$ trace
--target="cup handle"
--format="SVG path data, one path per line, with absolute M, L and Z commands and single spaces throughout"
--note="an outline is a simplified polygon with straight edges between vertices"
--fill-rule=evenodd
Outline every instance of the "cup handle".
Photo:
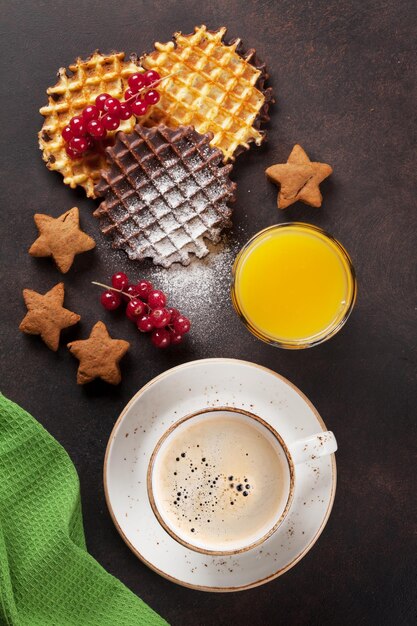
M 334 434 L 330 431 L 323 431 L 316 434 L 296 441 L 289 446 L 290 453 L 292 457 L 294 464 L 297 464 L 313 460 L 319 457 L 330 455 L 336 451 L 338 447 Z

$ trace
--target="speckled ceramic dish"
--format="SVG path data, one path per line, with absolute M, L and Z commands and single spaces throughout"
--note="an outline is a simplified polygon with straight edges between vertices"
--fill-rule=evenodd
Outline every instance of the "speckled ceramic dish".
M 207 359 L 188 363 L 169 370 L 151 381 L 136 394 L 122 412 L 110 436 L 104 464 L 104 483 L 108 507 L 117 529 L 131 550 L 152 569 L 172 581 L 199 590 L 226 592 L 247 589 L 272 580 L 292 567 L 310 550 L 323 530 L 332 508 L 336 485 L 336 468 L 334 454 L 318 456 L 315 442 L 306 458 L 310 443 L 304 443 L 301 449 L 293 445 L 300 440 L 305 440 L 326 428 L 317 411 L 303 394 L 287 380 L 270 370 L 251 363 L 230 359 Z M 219 556 L 200 553 L 178 542 L 164 529 L 155 516 L 148 497 L 147 478 L 149 463 L 156 445 L 165 432 L 180 419 L 204 407 L 234 407 L 256 414 L 279 433 L 291 449 L 296 462 L 293 500 L 288 513 L 278 528 L 266 541 L 252 549 L 236 554 Z M 303 456 L 302 462 L 298 462 L 297 455 Z

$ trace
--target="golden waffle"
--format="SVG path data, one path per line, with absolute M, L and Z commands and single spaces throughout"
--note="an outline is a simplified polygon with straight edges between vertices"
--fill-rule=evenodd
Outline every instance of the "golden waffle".
M 174 34 L 174 41 L 163 44 L 155 43 L 156 51 L 142 57 L 141 64 L 144 68 L 156 70 L 162 77 L 172 73 L 176 74 L 162 82 L 157 88 L 161 96 L 159 103 L 151 107 L 146 115 L 141 118 L 141 125 L 154 126 L 162 123 L 170 126 L 193 125 L 199 133 L 213 132 L 212 145 L 222 150 L 225 162 L 233 160 L 237 153 L 248 148 L 251 141 L 258 145 L 264 140 L 264 132 L 260 130 L 261 123 L 268 120 L 267 110 L 272 98 L 271 89 L 264 89 L 264 82 L 268 77 L 264 65 L 257 62 L 254 50 L 242 53 L 239 39 L 227 46 L 222 40 L 226 30 L 225 26 L 214 32 L 208 31 L 205 26 L 195 27 L 195 32 L 190 35 Z
M 88 153 L 78 160 L 72 160 L 65 152 L 65 142 L 60 133 L 73 116 L 80 114 L 85 107 L 94 103 L 96 97 L 103 92 L 117 98 L 122 98 L 130 75 L 139 71 L 135 60 L 124 61 L 124 53 L 115 53 L 104 55 L 96 51 L 86 61 L 79 58 L 69 67 L 71 74 L 64 68 L 58 70 L 58 81 L 56 85 L 47 89 L 48 105 L 41 108 L 40 113 L 46 118 L 39 134 L 39 144 L 48 168 L 60 172 L 64 178 L 64 182 L 74 189 L 78 184 L 85 189 L 87 196 L 94 197 L 94 185 L 100 177 L 100 171 L 106 164 L 104 151 Z M 119 130 L 132 131 L 137 120 L 133 117 L 126 121 L 122 121 Z M 104 143 L 108 145 L 112 143 L 115 132 L 109 132 Z
M 221 165 L 222 155 L 220 150 L 210 146 L 211 134 L 200 135 L 191 126 L 174 129 L 162 125 L 151 129 L 145 128 L 138 124 L 131 135 L 118 134 L 114 146 L 107 149 L 108 168 L 102 172 L 102 177 L 95 189 L 97 195 L 104 196 L 104 200 L 93 214 L 100 219 L 101 232 L 113 238 L 113 247 L 123 249 L 133 261 L 151 257 L 154 263 L 168 268 L 175 261 L 188 265 L 191 253 L 201 258 L 210 252 L 204 242 L 205 237 L 215 243 L 219 241 L 222 229 L 231 226 L 230 218 L 231 210 L 226 203 L 234 200 L 235 184 L 228 178 L 233 165 Z

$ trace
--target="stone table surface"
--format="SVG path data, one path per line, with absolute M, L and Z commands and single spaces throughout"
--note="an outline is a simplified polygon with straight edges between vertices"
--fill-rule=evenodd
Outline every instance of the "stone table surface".
M 417 7 L 414 1 L 256 0 L 170 1 L 12 1 L 2 0 L 2 181 L 2 240 L 1 373 L 2 391 L 33 414 L 65 447 L 79 471 L 88 548 L 97 560 L 174 625 L 285 624 L 298 625 L 413 624 L 416 618 L 417 513 L 416 506 L 416 304 L 415 30 Z M 308 395 L 338 439 L 338 485 L 334 508 L 325 531 L 309 554 L 285 575 L 264 586 L 240 593 L 218 594 L 193 591 L 166 581 L 137 560 L 116 532 L 106 508 L 102 480 L 103 455 L 113 424 L 127 401 L 148 380 L 172 366 L 195 359 L 222 356 L 248 360 L 267 366 L 288 378 Z M 226 24 L 229 37 L 239 37 L 267 62 L 277 102 L 271 112 L 267 143 L 240 156 L 232 173 L 238 187 L 233 229 L 225 242 L 204 261 L 167 271 L 128 261 L 122 253 L 111 250 L 92 214 L 97 203 L 63 185 L 60 175 L 47 171 L 37 146 L 37 133 L 43 121 L 37 110 L 45 103 L 45 89 L 54 83 L 57 69 L 97 49 L 144 53 L 157 41 L 167 41 L 176 30 L 188 33 L 203 22 L 212 30 Z M 329 342 L 308 351 L 284 351 L 265 345 L 250 335 L 233 312 L 228 295 L 230 267 L 237 249 L 258 230 L 272 224 L 296 219 L 321 226 L 340 239 L 352 255 L 360 289 L 356 307 L 345 328 Z M 123 364 L 123 383 L 114 389 L 99 383 L 82 388 L 75 384 L 76 362 L 63 345 L 55 355 L 36 337 L 22 336 L 17 327 L 25 312 L 21 292 L 26 286 L 44 292 L 62 278 L 49 259 L 32 259 L 26 252 L 36 235 L 32 214 L 41 211 L 56 216 L 74 206 L 79 206 L 83 228 L 97 239 L 96 251 L 80 255 L 65 278 L 67 305 L 82 315 L 82 323 L 64 334 L 64 340 L 84 337 L 94 322 L 103 318 L 113 335 L 129 340 L 133 345 Z M 148 277 L 166 290 L 194 321 L 193 331 L 183 346 L 160 353 L 120 316 L 102 311 L 92 280 L 105 280 L 120 268 L 133 278 Z M 273 163 L 285 161 L 294 143 L 300 143 L 312 158 L 332 164 L 335 173 L 321 185 L 325 200 L 320 210 L 298 204 L 281 213 L 276 209 L 276 188 L 265 179 L 264 168 Z

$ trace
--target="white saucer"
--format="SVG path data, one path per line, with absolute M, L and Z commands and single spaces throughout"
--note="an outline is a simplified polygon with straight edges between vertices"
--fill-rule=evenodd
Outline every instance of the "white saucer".
M 146 477 L 149 462 L 153 449 L 164 432 L 180 418 L 206 407 L 224 406 L 239 407 L 261 416 L 289 443 L 326 429 L 325 424 L 309 400 L 291 383 L 274 372 L 252 363 L 231 359 L 205 359 L 184 364 L 167 371 L 151 381 L 136 394 L 121 413 L 110 436 L 104 464 L 104 484 L 108 508 L 120 535 L 135 554 L 156 572 L 176 583 L 200 590 L 221 592 L 242 590 L 260 585 L 279 576 L 296 564 L 312 547 L 323 530 L 331 510 L 336 490 L 336 467 L 334 455 L 315 459 L 298 470 L 293 503 L 287 517 L 275 533 L 262 545 L 237 555 L 226 556 L 209 556 L 195 552 L 178 543 L 166 533 L 155 517 L 148 499 Z

